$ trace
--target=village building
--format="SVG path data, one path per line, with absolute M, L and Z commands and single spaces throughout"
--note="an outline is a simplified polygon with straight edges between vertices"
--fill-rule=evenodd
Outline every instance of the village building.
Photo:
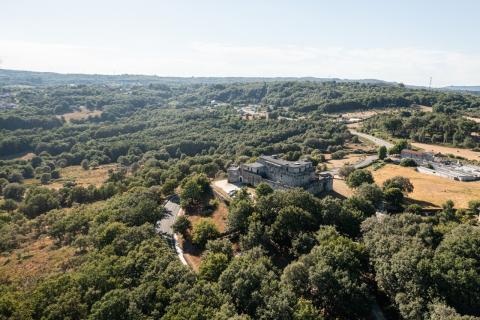
M 432 153 L 415 151 L 414 150 L 404 149 L 403 151 L 402 149 L 400 156 L 402 159 L 409 158 L 421 163 L 423 162 L 434 161 L 434 156 Z
M 229 183 L 242 183 L 256 186 L 263 181 L 268 184 L 274 189 L 287 189 L 299 187 L 304 189 L 314 194 L 318 194 L 325 191 L 331 191 L 333 187 L 333 176 L 329 173 L 325 173 L 317 174 L 312 162 L 303 160 L 295 161 L 290 161 L 284 160 L 275 155 L 267 156 L 261 155 L 255 163 L 247 163 L 231 167 L 227 170 Z
M 459 163 L 456 164 L 449 161 L 442 160 L 442 158 L 427 152 L 420 152 L 412 150 L 401 150 L 401 158 L 406 160 L 406 158 L 415 160 L 418 164 L 417 171 L 422 173 L 435 175 L 452 180 L 463 181 L 474 181 L 480 179 L 480 167 L 472 165 L 463 165 Z

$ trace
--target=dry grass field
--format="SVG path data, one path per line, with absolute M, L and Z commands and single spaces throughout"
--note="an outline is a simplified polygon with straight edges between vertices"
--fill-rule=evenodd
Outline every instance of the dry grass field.
M 63 187 L 64 183 L 68 181 L 74 181 L 78 185 L 86 187 L 90 185 L 99 186 L 103 184 L 107 180 L 108 176 L 108 172 L 110 169 L 114 170 L 117 168 L 117 164 L 108 164 L 106 165 L 101 165 L 96 169 L 84 170 L 79 166 L 71 166 L 64 168 L 60 169 L 60 173 L 61 177 L 47 185 L 45 187 L 57 190 Z M 23 182 L 28 185 L 40 185 L 39 180 L 35 179 L 27 179 Z
M 6 283 L 10 281 L 17 283 L 24 287 L 28 287 L 41 277 L 57 272 L 61 272 L 65 264 L 74 254 L 74 248 L 67 246 L 59 248 L 53 245 L 53 240 L 47 237 L 38 239 L 15 250 L 9 256 L 0 256 L 0 282 Z
M 413 200 L 424 204 L 430 207 L 440 207 L 446 200 L 452 200 L 457 208 L 466 208 L 470 200 L 480 200 L 480 181 L 470 182 L 465 182 L 455 181 L 436 176 L 419 173 L 413 168 L 407 168 L 395 165 L 389 164 L 376 171 L 372 171 L 376 183 L 380 185 L 387 179 L 396 176 L 408 177 L 414 186 L 414 191 L 408 196 Z
M 353 190 L 349 188 L 346 184 L 344 180 L 338 179 L 334 179 L 333 182 L 333 191 L 339 195 L 343 196 L 343 197 L 347 198 L 353 195 Z
M 363 158 L 366 156 L 362 154 L 349 154 L 342 159 L 339 159 L 335 160 L 329 159 L 330 155 L 325 156 L 328 160 L 326 162 L 328 170 L 329 169 L 342 167 L 343 165 L 348 164 L 352 165 L 358 162 Z
M 452 154 L 456 156 L 460 156 L 467 159 L 472 160 L 480 160 L 480 152 L 477 152 L 467 149 L 448 147 L 444 146 L 427 144 L 414 142 L 410 144 L 415 147 L 421 149 L 428 152 L 447 154 Z
M 90 117 L 94 117 L 99 116 L 103 113 L 102 112 L 101 110 L 90 110 L 83 106 L 82 107 L 81 105 L 80 110 L 74 112 L 66 113 L 62 115 L 56 116 L 59 118 L 63 117 L 64 118 L 66 122 L 70 122 L 72 120 L 84 119 Z

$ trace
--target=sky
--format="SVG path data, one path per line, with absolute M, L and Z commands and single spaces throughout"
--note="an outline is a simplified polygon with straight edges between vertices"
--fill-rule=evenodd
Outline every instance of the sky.
M 434 87 L 449 85 L 480 85 L 480 0 L 337 0 L 333 1 L 285 0 L 190 0 L 128 0 L 0 0 L 0 68 L 9 69 L 71 73 L 124 74 L 144 74 L 164 76 L 201 76 L 330 77 L 350 79 L 376 79 L 428 86 L 430 78 Z

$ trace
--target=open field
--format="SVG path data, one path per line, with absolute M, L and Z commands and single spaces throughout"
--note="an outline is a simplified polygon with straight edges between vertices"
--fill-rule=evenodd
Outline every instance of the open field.
M 64 183 L 68 181 L 74 181 L 78 185 L 86 187 L 90 185 L 99 186 L 105 182 L 108 177 L 108 172 L 110 169 L 114 170 L 117 168 L 117 164 L 109 164 L 105 165 L 100 165 L 97 169 L 85 170 L 80 166 L 71 166 L 60 169 L 60 178 L 54 181 L 49 184 L 45 185 L 45 187 L 58 190 L 63 187 Z M 23 181 L 27 185 L 40 185 L 40 181 L 36 179 L 27 179 Z
M 12 281 L 27 287 L 32 284 L 38 279 L 48 274 L 49 275 L 55 272 L 61 272 L 65 262 L 74 255 L 74 248 L 67 246 L 59 248 L 53 245 L 53 240 L 47 237 L 38 239 L 31 243 L 13 251 L 9 256 L 0 256 L 0 282 Z
M 417 148 L 422 149 L 427 152 L 440 153 L 447 155 L 448 154 L 452 154 L 456 156 L 460 156 L 467 159 L 472 160 L 480 160 L 480 152 L 477 152 L 467 149 L 458 148 L 435 145 L 414 142 L 410 144 Z
M 348 164 L 352 165 L 358 162 L 363 158 L 365 158 L 365 154 L 348 154 L 342 159 L 335 159 L 337 160 L 328 159 L 326 162 L 328 170 L 329 169 L 342 167 L 343 165 Z M 325 158 L 330 158 L 329 156 Z
M 102 112 L 101 110 L 90 110 L 83 106 L 82 107 L 81 105 L 80 110 L 72 112 L 57 116 L 59 118 L 64 118 L 66 122 L 70 122 L 72 120 L 87 119 L 85 118 L 99 116 L 103 113 Z
M 451 180 L 436 176 L 419 173 L 413 168 L 402 167 L 397 165 L 388 164 L 377 170 L 372 172 L 376 183 L 381 186 L 386 179 L 396 176 L 402 176 L 410 179 L 414 187 L 414 191 L 407 196 L 413 200 L 421 202 L 428 207 L 440 207 L 446 200 L 452 200 L 457 208 L 466 208 L 469 201 L 473 200 L 480 199 L 480 181 L 470 182 L 463 182 Z
M 413 105 L 411 106 L 421 111 L 426 112 L 432 112 L 433 110 L 433 108 L 429 106 L 421 105 Z
M 338 194 L 346 198 L 347 198 L 353 195 L 353 190 L 348 187 L 345 182 L 345 180 L 337 179 L 335 178 L 333 181 L 333 191 Z
M 34 153 L 30 152 L 28 153 L 20 153 L 14 154 L 7 156 L 0 156 L 0 160 L 31 160 L 35 155 Z

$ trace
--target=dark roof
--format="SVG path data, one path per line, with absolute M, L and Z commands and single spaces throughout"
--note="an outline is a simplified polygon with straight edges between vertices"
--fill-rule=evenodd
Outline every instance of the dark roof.
M 290 161 L 279 158 L 276 156 L 267 156 L 262 155 L 260 158 L 271 163 L 284 166 L 295 167 L 304 166 L 312 163 L 309 161 L 302 160 L 294 161 Z

